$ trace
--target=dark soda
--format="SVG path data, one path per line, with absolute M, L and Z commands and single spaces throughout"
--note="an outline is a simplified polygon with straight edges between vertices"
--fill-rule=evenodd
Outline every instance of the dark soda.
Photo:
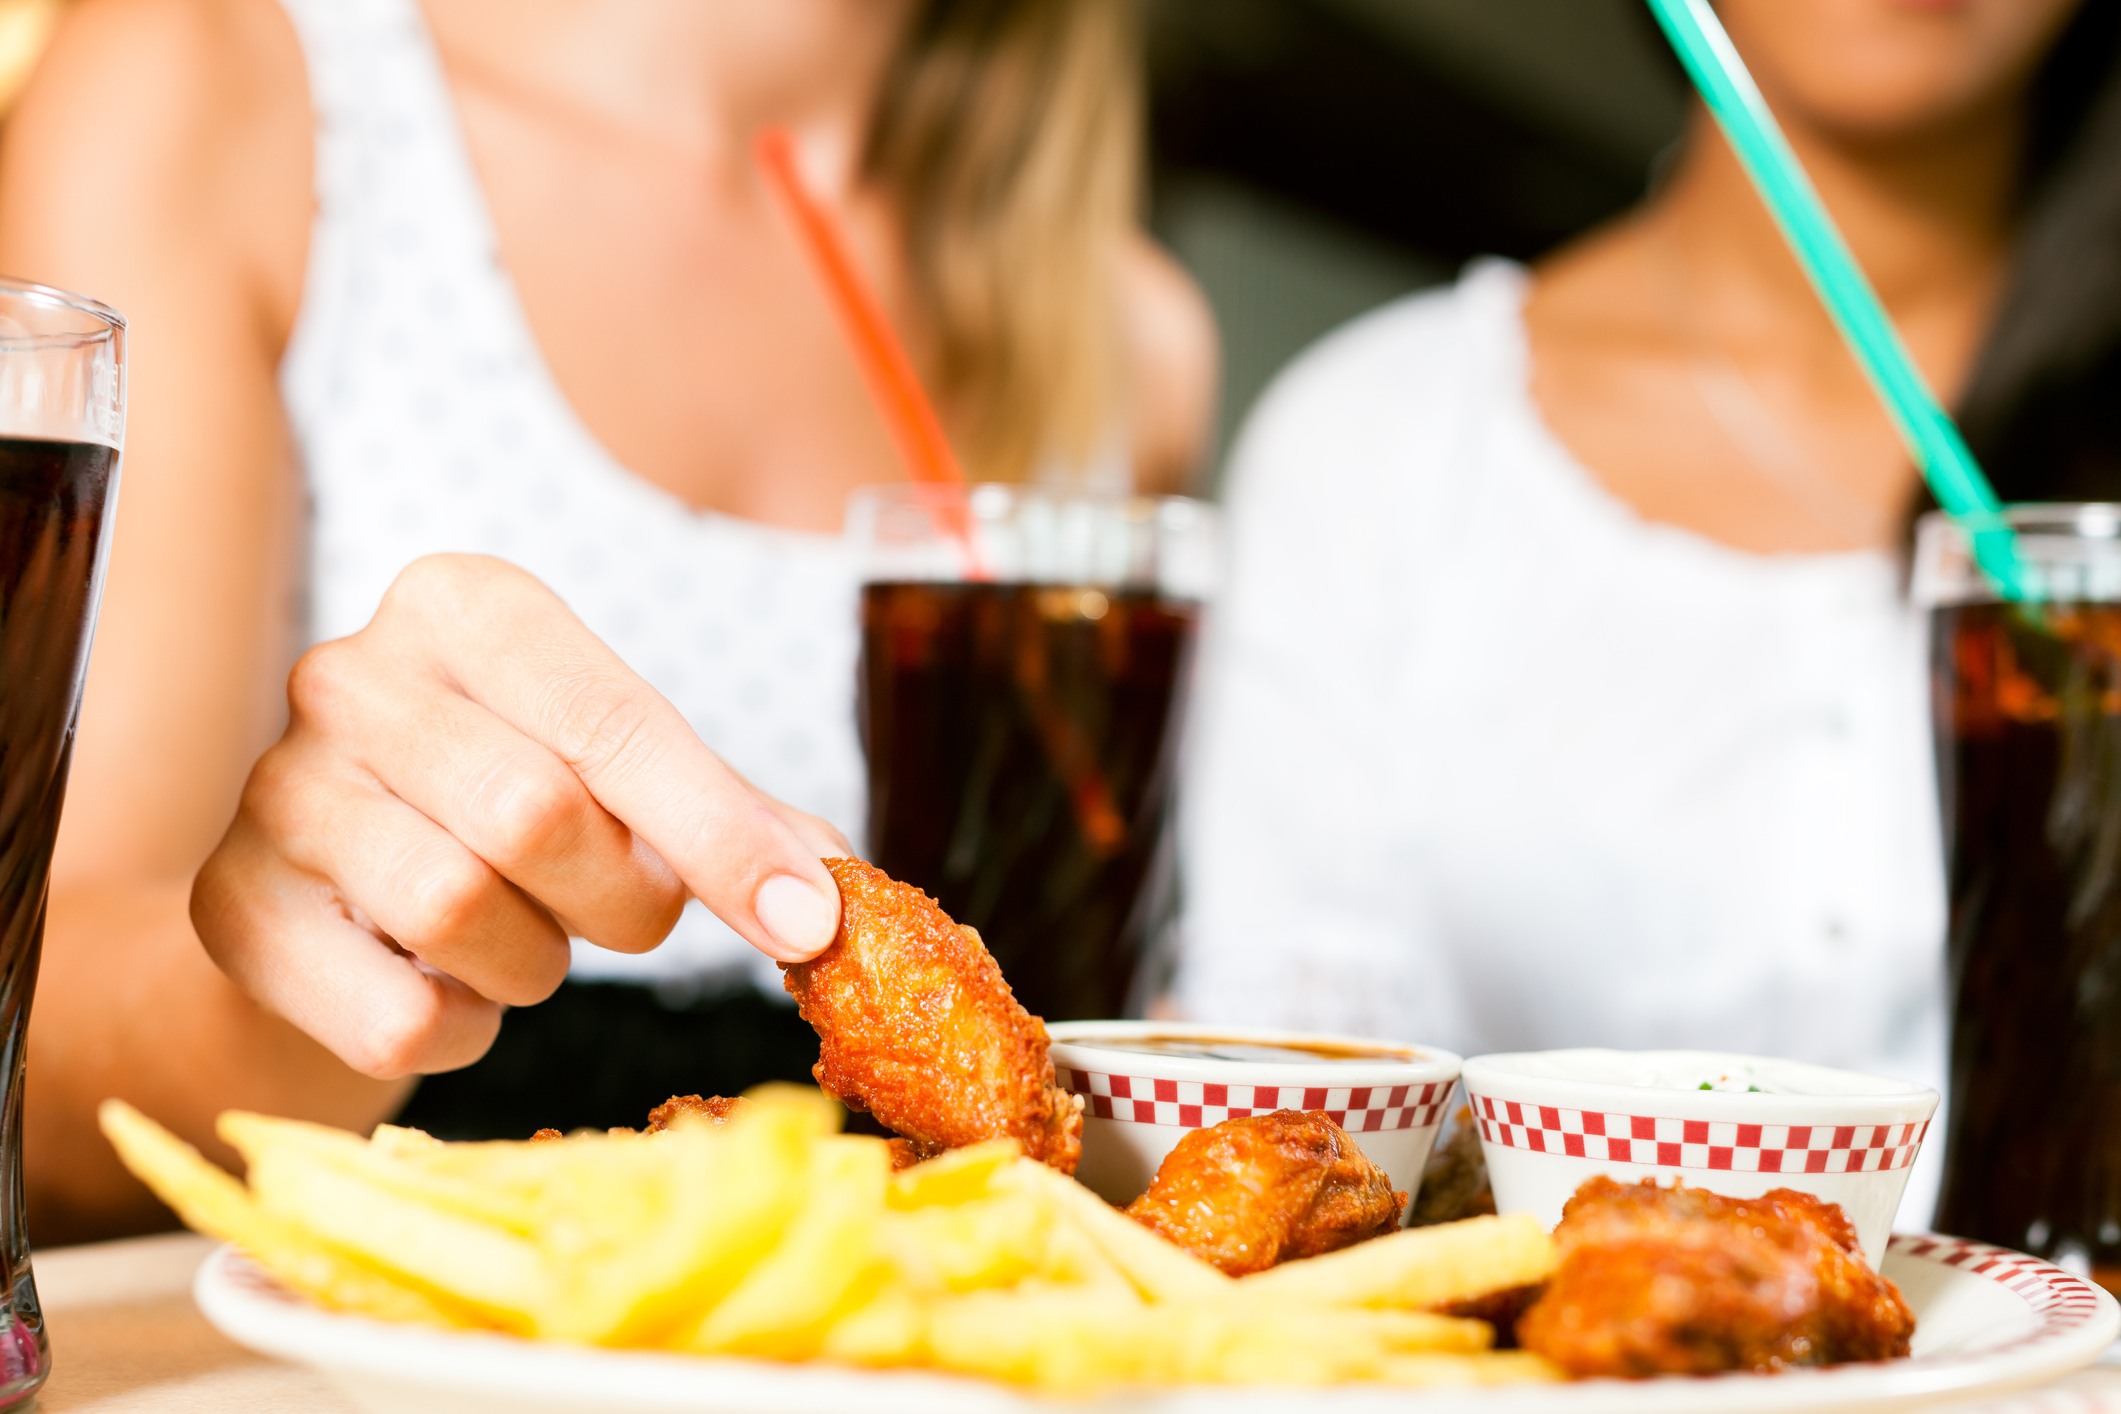
M 1935 610 L 1932 672 L 1950 895 L 1948 958 L 1953 1011 L 1950 1108 L 1938 1228 L 2084 1266 L 2111 1288 L 2121 1277 L 2121 604 L 1974 605 Z
M 98 599 L 119 460 L 117 451 L 103 445 L 0 436 L 0 1049 L 0 1154 L 18 1157 L 0 1166 L 0 1261 L 13 1320 L 0 1319 L 0 1404 L 8 1403 L 42 1380 L 49 1356 L 31 1275 L 19 1165 L 25 1032 L 39 959 L 53 845 L 58 828 L 78 707 Z
M 1012 583 L 872 583 L 864 591 L 859 706 L 870 784 L 868 842 L 872 863 L 933 895 L 954 919 L 979 929 L 1023 1005 L 1049 1020 L 1120 1017 L 1167 892 L 1166 821 L 1199 619 L 1199 604 L 1147 591 Z

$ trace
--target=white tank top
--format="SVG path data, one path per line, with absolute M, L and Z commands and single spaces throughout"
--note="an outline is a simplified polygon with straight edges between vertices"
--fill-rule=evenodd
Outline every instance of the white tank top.
M 392 580 L 412 559 L 442 550 L 492 554 L 524 568 L 558 593 L 589 628 L 676 705 L 705 742 L 758 787 L 859 837 L 865 783 L 852 706 L 857 639 L 854 568 L 839 539 L 694 510 L 621 466 L 576 416 L 543 360 L 500 252 L 439 59 L 415 0 L 283 0 L 304 47 L 316 120 L 316 216 L 300 314 L 280 375 L 312 502 L 308 629 L 311 642 L 344 636 L 365 626 Z M 635 980 L 684 992 L 734 968 L 773 968 L 695 901 L 661 949 L 630 957 L 576 943 L 573 977 Z

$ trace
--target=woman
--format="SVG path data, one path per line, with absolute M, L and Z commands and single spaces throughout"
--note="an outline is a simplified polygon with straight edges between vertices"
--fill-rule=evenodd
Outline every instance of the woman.
M 1498 261 L 1475 265 L 1455 288 L 1380 310 L 1308 354 L 1267 397 L 1235 454 L 1232 577 L 1185 811 L 1189 908 L 1178 997 L 1192 1015 L 1419 1039 L 1464 1052 L 1588 1045 L 1749 1050 L 1941 1082 L 1942 887 L 1919 624 L 1897 560 L 1916 473 L 1728 148 L 1700 109 L 1666 179 L 1645 206 L 1527 271 Z M 2115 57 L 2114 8 L 2057 0 L 1723 0 L 1718 12 L 1928 378 L 1949 399 L 1967 390 L 2027 213 Z M 2003 489 L 2022 498 L 2054 489 L 2021 479 Z
M 212 1115 L 231 1104 L 362 1127 L 401 1108 L 417 1075 L 465 1066 L 489 1050 L 506 1007 L 560 999 L 511 1016 L 493 1065 L 414 1101 L 422 1120 L 578 1124 L 617 1094 L 627 1107 L 806 1065 L 799 1020 L 747 990 L 748 957 L 804 958 L 830 940 L 838 898 L 817 856 L 845 850 L 862 794 L 852 719 L 853 581 L 834 534 L 848 489 L 900 476 L 815 280 L 749 165 L 752 136 L 769 123 L 794 131 L 812 182 L 831 195 L 978 474 L 1178 482 L 1202 443 L 1213 343 L 1198 297 L 1133 227 L 1137 94 L 1125 0 L 83 0 L 10 123 L 0 173 L 0 269 L 107 298 L 133 321 L 132 415 L 119 530 L 53 886 L 48 945 L 30 1048 L 28 1195 L 40 1242 L 161 1222 L 92 1130 L 93 1103 L 116 1093 L 210 1145 Z

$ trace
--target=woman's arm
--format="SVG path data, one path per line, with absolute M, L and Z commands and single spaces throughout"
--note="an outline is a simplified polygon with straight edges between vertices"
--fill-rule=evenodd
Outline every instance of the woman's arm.
M 45 948 L 30 1034 L 26 1187 L 35 1239 L 43 1244 L 162 1225 L 167 1215 L 119 1167 L 92 1122 L 96 1102 L 121 1094 L 215 1152 L 211 1119 L 221 1107 L 246 1106 L 358 1125 L 386 1114 L 406 1087 L 363 1078 L 243 996 L 202 953 L 186 915 L 191 878 L 228 823 L 247 770 L 280 726 L 282 681 L 294 654 L 301 492 L 276 385 L 276 366 L 298 305 L 310 214 L 310 111 L 293 30 L 272 0 L 84 0 L 72 13 L 8 126 L 0 158 L 0 271 L 88 293 L 119 308 L 130 320 L 129 429 L 111 563 L 55 865 Z
M 151 1225 L 161 1216 L 93 1132 L 95 1102 L 118 1093 L 208 1148 L 213 1115 L 233 1105 L 363 1127 L 391 1111 L 413 1075 L 469 1064 L 492 1042 L 502 1006 L 538 1002 L 565 976 L 570 935 L 631 952 L 656 946 L 693 895 L 766 953 L 799 962 L 826 947 L 838 926 L 838 892 L 819 857 L 850 852 L 833 828 L 761 796 L 708 751 L 679 715 L 528 575 L 493 559 L 436 555 L 406 568 L 364 631 L 308 651 L 293 668 L 300 490 L 274 375 L 297 309 L 309 211 L 308 107 L 292 33 L 272 0 L 89 0 L 56 49 L 0 155 L 0 265 L 110 299 L 133 319 L 132 423 L 113 564 L 55 880 L 46 973 L 31 1034 L 30 1195 L 44 1242 Z

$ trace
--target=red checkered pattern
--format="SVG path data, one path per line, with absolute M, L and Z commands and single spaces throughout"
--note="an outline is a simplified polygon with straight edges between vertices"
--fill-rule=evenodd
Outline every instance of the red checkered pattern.
M 1669 1168 L 1779 1173 L 1844 1173 L 1900 1169 L 1912 1164 L 1928 1125 L 1787 1126 L 1676 1119 L 1572 1110 L 1471 1097 L 1483 1139 L 1508 1147 Z
M 2101 1293 L 2091 1282 L 2038 1258 L 1980 1242 L 1926 1233 L 1893 1235 L 1889 1250 L 1962 1270 L 2002 1285 L 2026 1301 L 2040 1319 L 2032 1332 L 1995 1349 L 2010 1349 L 2040 1342 L 2079 1327 L 2096 1316 L 2102 1304 Z
M 1350 1133 L 1428 1127 L 1438 1123 L 1454 1081 L 1391 1087 L 1280 1087 L 1216 1084 L 1111 1075 L 1065 1068 L 1058 1071 L 1063 1087 L 1086 1097 L 1087 1112 L 1105 1119 L 1196 1128 L 1282 1109 L 1322 1110 Z

